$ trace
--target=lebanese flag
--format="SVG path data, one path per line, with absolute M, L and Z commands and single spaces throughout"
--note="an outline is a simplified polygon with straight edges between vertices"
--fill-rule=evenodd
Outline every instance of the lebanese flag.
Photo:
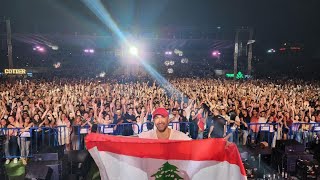
M 154 179 L 159 180 L 170 179 L 177 180 L 181 179 L 188 180 L 220 179 L 225 180 L 239 180 L 247 179 L 245 171 L 237 148 L 235 143 L 225 147 L 226 141 L 223 139 L 210 139 L 186 141 L 166 140 L 158 140 L 113 136 L 91 133 L 85 137 L 86 146 L 98 167 L 100 172 L 100 175 L 103 180 L 109 180 L 118 179 L 129 180 Z

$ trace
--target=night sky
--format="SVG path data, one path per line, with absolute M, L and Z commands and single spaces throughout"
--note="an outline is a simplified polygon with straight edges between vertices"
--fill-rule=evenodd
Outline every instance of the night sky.
M 281 42 L 292 41 L 304 43 L 306 47 L 313 52 L 320 50 L 320 45 L 318 45 L 320 40 L 320 13 L 319 9 L 320 5 L 320 0 L 271 0 L 267 1 L 257 0 L 223 0 L 219 1 L 215 0 L 101 0 L 117 24 L 121 27 L 128 27 L 132 26 L 158 28 L 166 26 L 195 26 L 200 27 L 210 26 L 212 27 L 221 26 L 222 30 L 233 31 L 236 26 L 251 26 L 255 28 L 257 42 L 267 47 L 278 46 Z M 54 32 L 65 33 L 79 32 L 85 34 L 93 34 L 91 33 L 103 34 L 108 28 L 79 0 L 1 0 L 0 7 L 0 17 L 6 17 L 11 19 L 13 32 L 17 32 L 21 33 L 28 32 L 50 33 Z

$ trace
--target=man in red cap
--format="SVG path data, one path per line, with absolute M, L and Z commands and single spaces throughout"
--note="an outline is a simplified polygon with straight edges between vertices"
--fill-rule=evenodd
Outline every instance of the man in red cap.
M 172 129 L 168 128 L 169 120 L 169 115 L 166 109 L 164 108 L 157 108 L 153 113 L 153 121 L 156 127 L 157 128 L 146 132 L 141 133 L 137 136 L 141 137 L 139 138 L 156 139 L 175 140 L 190 140 L 192 139 L 185 134 L 179 131 Z

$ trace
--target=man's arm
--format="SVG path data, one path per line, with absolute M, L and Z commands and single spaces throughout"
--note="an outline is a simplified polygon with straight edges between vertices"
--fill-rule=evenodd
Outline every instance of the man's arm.
M 213 132 L 214 126 L 215 125 L 211 125 L 209 130 L 208 137 L 209 138 L 211 138 L 211 133 Z

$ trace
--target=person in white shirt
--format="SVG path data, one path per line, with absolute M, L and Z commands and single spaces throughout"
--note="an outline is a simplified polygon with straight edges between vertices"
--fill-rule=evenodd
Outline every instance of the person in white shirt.
M 169 120 L 169 115 L 166 109 L 164 108 L 157 108 L 153 113 L 153 120 L 156 127 L 155 129 L 145 132 L 138 134 L 139 138 L 154 139 L 173 140 L 191 140 L 191 138 L 185 134 L 177 130 L 168 128 Z
M 268 139 L 270 133 L 271 133 L 270 131 L 271 129 L 269 124 L 260 124 L 260 142 L 266 141 L 270 141 Z M 261 111 L 259 115 L 258 123 L 267 123 L 266 113 L 265 111 Z
M 178 130 L 180 130 L 179 121 L 180 116 L 177 109 L 175 107 L 174 109 L 173 107 L 172 112 L 169 116 L 169 122 L 170 122 L 174 123 L 172 125 L 172 129 L 180 131 Z
M 259 115 L 258 123 L 266 123 L 267 122 L 266 113 L 267 112 L 263 111 L 261 112 L 260 113 L 260 117 Z

